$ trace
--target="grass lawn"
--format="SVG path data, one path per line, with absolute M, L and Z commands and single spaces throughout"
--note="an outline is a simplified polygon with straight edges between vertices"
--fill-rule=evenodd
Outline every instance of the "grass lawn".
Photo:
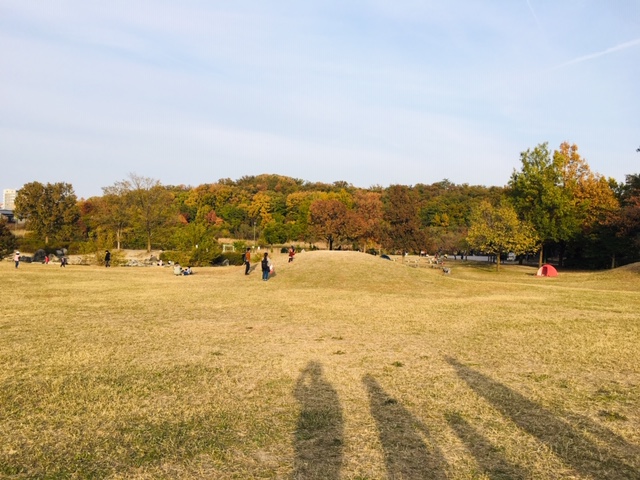
M 288 265 L 286 255 L 274 254 L 277 274 L 267 282 L 261 282 L 259 268 L 247 277 L 242 267 L 200 268 L 193 276 L 175 277 L 170 268 L 67 266 L 0 263 L 3 305 L 0 314 L 0 478 L 157 478 L 435 479 L 640 479 L 640 267 L 632 266 L 606 272 L 562 272 L 558 278 L 535 278 L 535 268 L 505 265 L 498 274 L 489 265 L 451 262 L 452 274 L 444 275 L 440 269 L 414 268 L 356 252 L 302 252 Z

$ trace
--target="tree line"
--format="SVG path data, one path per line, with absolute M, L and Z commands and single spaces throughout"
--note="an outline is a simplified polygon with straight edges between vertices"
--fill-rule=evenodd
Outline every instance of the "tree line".
M 312 247 L 321 240 L 330 249 L 345 248 L 378 253 L 420 252 L 447 253 L 476 251 L 497 256 L 510 252 L 520 255 L 537 255 L 539 263 L 554 257 L 559 264 L 588 268 L 604 268 L 639 260 L 640 256 L 640 175 L 630 173 L 622 184 L 592 172 L 575 145 L 564 143 L 552 152 L 545 142 L 520 154 L 521 168 L 513 172 L 505 188 L 453 184 L 447 180 L 431 184 L 377 186 L 358 188 L 342 181 L 326 184 L 277 175 L 245 176 L 237 180 L 225 179 L 197 186 L 163 185 L 157 180 L 135 174 L 102 189 L 104 195 L 78 200 L 68 183 L 42 184 L 34 181 L 25 185 L 16 193 L 15 216 L 26 221 L 29 232 L 20 242 L 32 248 L 50 249 L 60 246 L 83 253 L 126 248 L 182 252 L 191 264 L 209 264 L 221 255 L 220 238 L 231 238 L 243 244 L 280 245 L 292 243 Z M 3 234 L 7 222 L 0 226 L 0 242 L 8 253 L 17 240 Z

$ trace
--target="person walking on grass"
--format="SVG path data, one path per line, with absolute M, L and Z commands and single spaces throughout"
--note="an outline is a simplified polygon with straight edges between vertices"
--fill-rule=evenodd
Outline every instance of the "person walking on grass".
M 105 267 L 110 267 L 111 259 L 111 254 L 109 250 L 106 250 L 104 261 L 105 261 Z
M 262 280 L 266 282 L 269 278 L 270 270 L 270 262 L 267 251 L 266 253 L 265 251 L 263 258 L 261 262 L 262 276 Z
M 20 260 L 20 252 L 18 251 L 16 251 L 14 255 L 13 259 L 15 263 L 15 266 L 16 270 L 19 266 Z
M 251 250 L 249 247 L 248 247 L 244 255 L 245 273 L 245 275 L 249 275 L 250 271 Z

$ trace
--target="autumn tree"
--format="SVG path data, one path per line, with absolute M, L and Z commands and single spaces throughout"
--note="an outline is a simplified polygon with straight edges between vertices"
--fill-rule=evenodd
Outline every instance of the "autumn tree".
M 577 146 L 564 142 L 554 153 L 554 162 L 561 170 L 561 186 L 570 192 L 573 208 L 583 228 L 588 228 L 601 221 L 611 213 L 619 208 L 619 203 L 609 182 L 603 176 L 591 171 L 586 161 L 579 155 Z
M 45 185 L 39 182 L 32 182 L 25 185 L 17 192 L 15 202 L 15 215 L 19 218 L 26 219 L 26 226 L 38 236 L 44 240 L 45 245 L 48 245 L 50 239 L 68 240 L 72 238 L 79 215 L 76 196 L 71 184 L 61 182 L 53 184 L 49 183 Z
M 561 171 L 561 184 L 563 189 L 568 192 L 572 203 L 571 208 L 578 224 L 578 230 L 572 238 L 559 244 L 560 257 L 577 264 L 584 264 L 589 262 L 590 266 L 605 266 L 607 262 L 615 265 L 615 257 L 619 248 L 618 244 L 608 226 L 610 220 L 621 208 L 611 181 L 592 171 L 586 161 L 578 154 L 578 146 L 563 142 L 553 155 L 553 161 Z
M 248 213 L 253 222 L 259 220 L 260 225 L 268 225 L 273 219 L 273 198 L 266 192 L 258 192 L 253 197 L 248 207 Z
M 640 174 L 634 174 L 632 175 L 627 175 L 625 183 L 622 187 L 620 197 L 621 207 L 619 211 L 609 220 L 608 225 L 614 229 L 616 239 L 621 245 L 620 253 L 630 261 L 640 258 Z
M 355 209 L 353 222 L 361 225 L 357 229 L 359 233 L 355 241 L 361 242 L 363 251 L 375 246 L 378 246 L 381 240 L 383 212 L 383 206 L 380 192 L 375 192 L 360 191 L 355 193 L 354 198 L 354 207 Z
M 418 214 L 418 205 L 416 195 L 409 187 L 400 185 L 392 185 L 385 192 L 382 198 L 383 204 L 383 219 L 384 223 L 382 235 L 383 242 L 383 246 L 390 251 L 411 251 L 415 252 L 424 247 L 425 241 L 424 235 L 420 228 L 420 224 Z
M 326 200 L 317 200 L 311 203 L 309 211 L 309 224 L 314 234 L 318 237 L 325 239 L 328 243 L 330 250 L 333 250 L 334 242 L 339 239 L 345 234 L 347 225 L 347 208 L 345 204 L 338 200 L 334 199 L 328 199 Z
M 581 223 L 576 213 L 572 192 L 564 188 L 563 167 L 562 162 L 554 161 L 548 148 L 547 142 L 521 153 L 521 160 L 522 166 L 520 172 L 514 171 L 509 182 L 510 189 L 509 194 L 515 208 L 521 218 L 533 225 L 542 242 L 543 246 L 540 250 L 539 265 L 542 265 L 544 258 L 544 247 L 548 247 L 556 243 L 568 241 L 574 237 L 579 230 Z
M 313 235 L 312 230 L 309 224 L 310 218 L 310 206 L 316 200 L 322 199 L 320 192 L 300 191 L 289 194 L 286 199 L 286 212 L 285 221 L 288 226 L 289 234 L 291 239 L 311 241 Z
M 514 208 L 505 202 L 496 207 L 492 206 L 488 201 L 482 201 L 473 211 L 471 217 L 471 224 L 468 232 L 467 241 L 470 247 L 491 255 L 495 255 L 497 270 L 499 270 L 501 255 L 512 251 L 517 255 L 534 252 L 539 245 L 539 239 L 532 225 L 526 222 L 520 221 Z

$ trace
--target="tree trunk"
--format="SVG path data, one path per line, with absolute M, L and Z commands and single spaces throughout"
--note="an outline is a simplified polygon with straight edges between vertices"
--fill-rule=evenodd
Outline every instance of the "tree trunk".
M 614 269 L 616 265 L 616 263 L 615 252 L 611 257 L 611 269 Z
M 500 269 L 500 267 L 501 253 L 497 253 L 496 256 L 496 271 L 499 271 Z
M 538 266 L 539 268 L 542 267 L 543 261 L 544 250 L 544 246 L 541 246 L 540 252 L 539 255 L 539 264 Z
M 117 250 L 120 250 L 121 248 L 121 229 L 119 228 L 117 229 L 116 230 L 116 236 Z

